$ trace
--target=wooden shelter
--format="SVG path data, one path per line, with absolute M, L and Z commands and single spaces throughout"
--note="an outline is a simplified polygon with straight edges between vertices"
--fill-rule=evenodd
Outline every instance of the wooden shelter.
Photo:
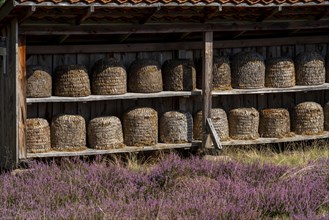
M 243 50 L 258 52 L 267 58 L 285 56 L 293 58 L 300 52 L 315 50 L 324 56 L 329 53 L 329 0 L 323 0 L 7 0 L 0 8 L 0 28 L 1 32 L 0 53 L 0 167 L 11 168 L 26 158 L 102 154 L 148 150 L 198 147 L 201 143 L 195 142 L 184 144 L 160 144 L 144 147 L 126 147 L 121 149 L 103 150 L 88 149 L 83 151 L 69 152 L 26 153 L 26 119 L 32 117 L 46 118 L 49 122 L 55 115 L 62 113 L 82 115 L 87 121 L 98 116 L 114 115 L 122 118 L 122 114 L 131 107 L 138 106 L 151 107 L 157 110 L 159 114 L 172 110 L 189 111 L 192 115 L 203 109 L 204 134 L 202 147 L 210 147 L 210 138 L 206 123 L 212 107 L 220 107 L 227 111 L 239 107 L 253 107 L 257 109 L 270 108 L 286 108 L 290 110 L 297 104 L 303 101 L 314 101 L 324 105 L 329 99 L 329 83 L 315 86 L 296 86 L 287 88 L 239 89 L 212 92 L 211 85 L 213 57 L 221 55 L 229 56 Z M 85 64 L 90 72 L 93 64 L 98 60 L 105 57 L 114 57 L 128 67 L 135 59 L 153 58 L 162 63 L 169 59 L 178 58 L 202 60 L 203 89 L 191 91 L 165 91 L 157 93 L 128 93 L 121 95 L 93 95 L 85 97 L 68 97 L 26 98 L 26 65 L 39 65 L 48 66 L 53 72 L 58 65 L 69 64 Z M 269 143 L 315 139 L 329 137 L 328 131 L 318 135 L 308 136 L 296 136 L 285 138 L 263 138 L 243 141 L 235 140 L 222 142 L 223 145 Z

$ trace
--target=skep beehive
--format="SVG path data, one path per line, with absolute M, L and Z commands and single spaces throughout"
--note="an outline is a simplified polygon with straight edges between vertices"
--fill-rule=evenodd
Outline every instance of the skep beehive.
M 164 113 L 160 119 L 160 123 L 159 130 L 160 141 L 164 143 L 184 143 L 191 142 L 192 140 L 193 124 L 193 120 L 191 114 L 187 112 L 187 113 L 180 112 L 176 111 L 170 111 L 165 113 Z
M 51 125 L 51 138 L 52 148 L 58 150 L 67 150 L 69 151 L 82 150 L 86 148 L 86 128 L 85 121 L 83 117 L 78 115 L 60 115 L 53 118 Z
M 86 68 L 82 65 L 62 65 L 57 67 L 55 71 L 54 84 L 54 95 L 59 96 L 77 97 L 88 96 L 91 94 L 90 89 L 90 83 Z
M 192 60 L 186 59 L 172 59 L 164 62 L 162 66 L 162 70 L 164 81 L 164 90 L 171 91 L 190 91 L 195 89 L 196 87 L 196 72 L 194 64 Z
M 265 84 L 265 65 L 263 56 L 257 53 L 253 52 L 241 52 L 234 55 L 232 59 L 232 63 L 231 67 L 232 73 L 232 87 L 235 88 L 245 89 L 252 88 L 263 88 Z
M 295 69 L 293 60 L 292 60 L 288 58 L 273 58 L 266 60 L 266 66 L 265 83 L 265 87 L 284 88 L 291 87 L 295 86 Z
M 290 135 L 290 119 L 288 110 L 284 109 L 264 109 L 260 111 L 260 119 L 259 132 L 261 137 L 272 138 L 280 138 L 285 137 Z
M 89 124 L 88 129 L 88 134 L 89 144 L 91 148 L 98 149 L 112 149 L 121 148 L 124 146 L 123 141 L 123 134 L 122 127 L 120 119 L 114 116 L 109 116 L 111 117 L 100 117 L 92 119 Z
M 157 113 L 154 109 L 150 108 L 136 108 L 125 113 L 123 119 L 124 139 L 124 143 L 129 146 L 144 146 L 153 145 L 158 143 L 158 117 Z
M 159 92 L 163 91 L 163 83 L 160 65 L 157 61 L 151 60 L 142 59 L 140 60 L 136 60 L 130 65 L 128 73 L 129 73 L 128 78 L 128 90 L 131 92 L 148 93 Z
M 26 120 L 26 142 L 27 152 L 32 153 L 37 153 L 46 152 L 50 150 L 51 149 L 50 128 L 48 123 L 47 120 L 40 118 L 32 118 Z
M 295 106 L 294 111 L 294 118 L 293 124 L 294 132 L 297 134 L 306 135 L 310 135 L 322 133 L 324 129 L 324 115 L 322 107 L 318 103 L 312 102 L 304 102 Z
M 93 67 L 92 88 L 92 93 L 96 95 L 112 95 L 123 94 L 127 92 L 127 74 L 124 66 L 116 60 L 112 58 L 106 59 L 101 59 L 96 62 Z
M 50 97 L 52 94 L 52 78 L 47 68 L 39 66 L 27 66 L 26 72 L 27 74 L 27 78 L 26 95 L 27 97 L 32 98 Z
M 229 128 L 227 116 L 226 112 L 222 109 L 218 108 L 213 108 L 215 109 L 211 109 L 211 118 L 216 131 L 222 142 L 229 139 Z M 193 135 L 194 139 L 197 140 L 202 140 L 202 111 L 199 111 L 195 116 L 194 120 Z
M 258 130 L 259 126 L 259 115 L 258 111 L 254 108 L 241 108 L 237 109 L 234 109 L 230 110 L 229 115 L 229 129 L 230 137 L 233 139 L 247 140 L 248 139 L 257 139 L 259 136 Z
M 299 54 L 296 58 L 295 66 L 296 72 L 296 84 L 299 85 L 320 85 L 324 83 L 325 83 L 325 68 L 324 61 L 323 57 L 319 54 L 315 52 L 304 52 Z
M 327 131 L 329 131 L 329 102 L 327 102 L 324 107 L 324 129 Z

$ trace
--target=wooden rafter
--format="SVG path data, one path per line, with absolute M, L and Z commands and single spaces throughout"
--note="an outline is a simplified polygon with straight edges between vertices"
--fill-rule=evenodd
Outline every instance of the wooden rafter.
M 36 9 L 36 7 L 34 6 L 30 6 L 27 11 L 25 15 L 19 20 L 19 24 L 20 24 L 22 23 L 35 13 Z
M 277 13 L 282 11 L 282 6 L 278 6 L 280 7 L 276 7 L 272 9 L 268 12 L 265 13 L 256 19 L 257 22 L 261 22 L 271 17 Z
M 88 7 L 87 11 L 84 13 L 86 14 L 84 14 L 77 19 L 76 22 L 77 25 L 81 25 L 85 20 L 89 18 L 92 14 L 93 13 L 95 12 L 95 9 L 93 5 L 90 5 L 92 6 Z
M 15 7 L 14 2 L 13 0 L 9 0 L 4 3 L 4 6 L 1 7 L 0 20 L 0 21 L 4 19 L 4 18 L 8 16 Z

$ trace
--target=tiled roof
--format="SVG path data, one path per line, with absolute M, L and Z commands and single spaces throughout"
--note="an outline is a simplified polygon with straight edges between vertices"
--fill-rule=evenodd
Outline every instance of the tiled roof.
M 328 0 L 17 0 L 21 3 L 32 2 L 39 4 L 40 3 L 52 3 L 57 4 L 61 3 L 70 4 L 75 4 L 79 3 L 88 4 L 116 4 L 120 5 L 125 4 L 149 4 L 147 5 L 154 4 L 167 4 L 171 3 L 182 4 L 213 4 L 211 3 L 238 5 L 267 5 L 272 4 L 276 5 L 285 4 L 308 4 L 312 3 L 317 4 L 327 2 L 329 2 Z

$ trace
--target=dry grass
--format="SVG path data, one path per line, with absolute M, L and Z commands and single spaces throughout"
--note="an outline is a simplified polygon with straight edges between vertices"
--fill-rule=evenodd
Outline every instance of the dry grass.
M 245 146 L 241 147 L 233 146 L 224 146 L 224 150 L 222 151 L 221 155 L 229 157 L 233 160 L 235 160 L 246 163 L 252 163 L 256 162 L 265 163 L 269 163 L 279 165 L 297 166 L 304 165 L 311 161 L 319 160 L 321 158 L 329 158 L 329 141 L 322 141 L 315 141 L 308 143 L 304 142 L 281 144 L 283 145 L 264 145 L 256 147 L 257 146 Z

